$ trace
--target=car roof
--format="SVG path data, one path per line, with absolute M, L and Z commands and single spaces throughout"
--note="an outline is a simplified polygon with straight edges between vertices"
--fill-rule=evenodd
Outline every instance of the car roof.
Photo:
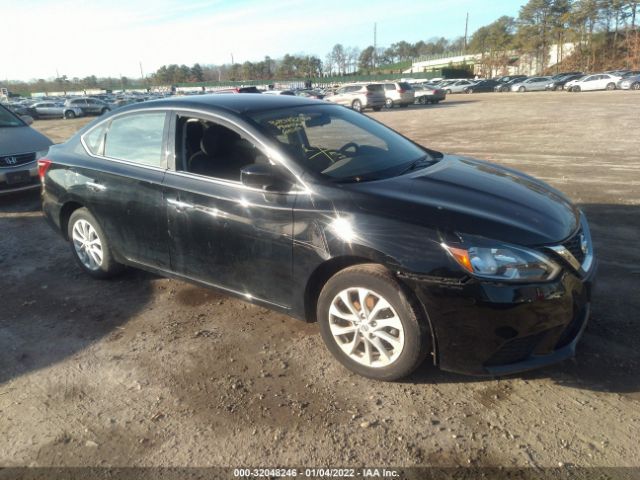
M 326 102 L 290 95 L 263 95 L 248 93 L 244 94 L 210 94 L 168 98 L 153 100 L 128 106 L 118 109 L 118 113 L 133 110 L 140 110 L 150 108 L 188 108 L 224 111 L 240 114 L 308 105 L 330 105 Z

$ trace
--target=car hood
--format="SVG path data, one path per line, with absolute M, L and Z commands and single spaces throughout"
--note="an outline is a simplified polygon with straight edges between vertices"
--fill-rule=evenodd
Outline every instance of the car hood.
M 47 148 L 54 143 L 41 133 L 27 126 L 15 127 L 0 128 L 0 155 L 5 155 L 27 153 L 49 149 Z
M 357 208 L 375 214 L 386 214 L 397 219 L 436 228 L 442 231 L 476 235 L 505 242 L 531 246 L 558 243 L 569 237 L 576 229 L 579 223 L 580 212 L 563 194 L 543 182 L 514 170 L 478 160 L 446 155 L 441 161 L 430 167 L 408 174 L 379 181 L 349 185 L 356 196 L 355 201 Z

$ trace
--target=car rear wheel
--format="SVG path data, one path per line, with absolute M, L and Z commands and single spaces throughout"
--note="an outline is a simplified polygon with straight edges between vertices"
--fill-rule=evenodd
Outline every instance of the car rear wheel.
M 123 269 L 122 265 L 118 264 L 113 258 L 108 241 L 103 231 L 93 215 L 84 207 L 74 211 L 70 217 L 68 223 L 68 235 L 72 252 L 77 262 L 84 271 L 95 278 L 108 278 L 118 273 Z
M 64 118 L 68 119 L 72 119 L 76 117 L 75 112 L 74 112 L 70 110 L 64 113 Z
M 389 109 L 393 108 L 394 104 L 392 99 L 388 98 L 385 101 L 385 106 L 388 110 Z
M 575 86 L 573 87 L 572 87 L 571 91 L 574 92 L 581 92 L 581 87 L 579 86 Z
M 615 83 L 609 83 L 608 85 L 607 83 L 606 90 L 612 91 L 610 90 L 615 90 L 616 88 L 616 87 Z
M 360 100 L 354 100 L 351 105 L 352 109 L 358 112 L 361 112 L 362 110 L 362 104 Z
M 525 92 L 526 90 L 527 89 L 523 86 L 522 86 L 518 88 L 518 91 L 521 92 Z
M 339 272 L 328 281 L 322 290 L 317 305 L 317 315 L 323 340 L 336 359 L 351 371 L 370 378 L 389 381 L 397 380 L 408 375 L 418 367 L 429 351 L 428 329 L 419 312 L 401 286 L 383 266 L 372 264 L 352 266 Z
M 640 90 L 640 82 L 636 82 L 632 84 L 630 88 L 634 90 Z
M 471 88 L 467 88 L 465 91 L 465 93 L 470 94 L 474 93 L 473 92 L 473 89 Z
M 426 96 L 420 96 L 418 99 L 418 103 L 421 105 L 425 105 L 427 102 Z

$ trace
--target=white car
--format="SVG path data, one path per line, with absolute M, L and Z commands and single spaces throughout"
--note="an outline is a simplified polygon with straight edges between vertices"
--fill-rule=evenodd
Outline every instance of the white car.
M 577 92 L 583 91 L 606 90 L 616 90 L 616 84 L 621 78 L 621 77 L 609 74 L 592 74 L 571 82 L 565 86 L 568 91 Z
M 468 80 L 458 80 L 445 86 L 441 87 L 447 94 L 458 93 L 464 93 L 465 88 L 475 84 L 475 82 Z
M 516 83 L 511 86 L 511 91 L 514 92 L 539 91 L 543 91 L 546 90 L 546 87 L 551 80 L 551 77 L 543 76 L 545 77 L 531 77 L 526 79 L 521 82 Z

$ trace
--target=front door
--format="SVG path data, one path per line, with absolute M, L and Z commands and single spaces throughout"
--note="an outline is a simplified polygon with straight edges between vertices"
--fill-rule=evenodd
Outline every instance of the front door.
M 291 304 L 293 206 L 296 194 L 261 191 L 245 187 L 240 181 L 240 169 L 252 163 L 269 162 L 253 138 L 244 131 L 215 119 L 191 114 L 176 114 L 173 131 L 176 148 L 175 168 L 168 171 L 165 179 L 167 215 L 169 221 L 171 269 L 182 275 L 287 309 Z

